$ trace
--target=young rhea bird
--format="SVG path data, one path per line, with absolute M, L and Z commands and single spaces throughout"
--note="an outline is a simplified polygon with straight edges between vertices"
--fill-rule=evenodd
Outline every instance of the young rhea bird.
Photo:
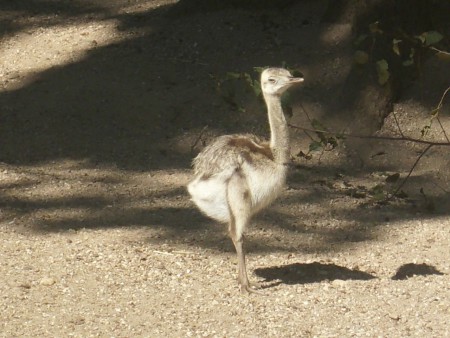
M 271 134 L 269 143 L 264 141 L 254 135 L 246 134 L 227 135 L 219 137 L 211 144 L 206 147 L 193 161 L 195 178 L 187 187 L 193 201 L 202 212 L 215 220 L 229 224 L 229 233 L 235 247 L 238 259 L 238 280 L 241 291 L 246 292 L 254 292 L 250 285 L 247 274 L 243 246 L 243 234 L 252 216 L 268 205 L 280 194 L 285 183 L 287 168 L 290 156 L 288 128 L 282 108 L 281 95 L 290 87 L 303 81 L 303 77 L 293 77 L 289 71 L 281 68 L 270 68 L 263 71 L 261 75 L 261 85 L 263 94 L 267 107 Z

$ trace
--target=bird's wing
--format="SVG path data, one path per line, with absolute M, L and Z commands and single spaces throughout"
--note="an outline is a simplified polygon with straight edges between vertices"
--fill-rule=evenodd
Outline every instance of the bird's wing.
M 254 135 L 239 134 L 237 135 L 228 135 L 217 138 L 214 142 L 209 145 L 194 159 L 193 163 L 195 174 L 198 175 L 212 176 L 214 175 L 231 173 L 236 169 L 241 167 L 244 162 L 251 162 L 253 156 L 271 156 L 270 150 L 259 138 Z

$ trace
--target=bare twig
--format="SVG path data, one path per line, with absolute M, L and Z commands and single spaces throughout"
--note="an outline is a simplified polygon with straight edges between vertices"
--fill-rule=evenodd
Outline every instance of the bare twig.
M 399 132 L 400 133 L 403 138 L 404 136 L 404 135 L 401 129 L 399 122 L 395 113 L 395 111 L 393 111 L 393 116 Z
M 201 139 L 201 138 L 208 128 L 208 125 L 205 125 L 200 132 L 198 136 L 193 144 L 192 146 L 191 144 L 191 153 L 193 152 L 198 143 Z
M 444 51 L 432 46 L 429 47 L 429 48 L 434 51 L 435 51 L 439 53 L 445 54 L 449 56 L 450 56 L 450 53 L 446 51 Z
M 443 126 L 439 117 L 439 112 L 443 105 L 443 101 L 445 97 L 450 90 L 450 87 L 448 87 L 444 92 L 439 102 L 437 107 L 436 107 L 435 111 L 437 111 L 436 118 L 447 141 L 450 142 L 450 140 Z
M 308 131 L 303 130 L 303 132 L 307 135 L 310 140 L 315 141 L 315 139 L 310 135 Z
M 304 112 L 309 122 L 312 123 L 312 121 L 308 113 L 308 112 L 302 103 L 300 101 L 300 106 Z
M 421 153 L 417 158 L 407 175 L 402 181 L 396 189 L 387 199 L 388 200 L 392 199 L 397 194 L 407 181 L 411 175 L 417 165 L 421 159 L 428 151 L 433 145 L 434 144 L 429 144 Z
M 419 139 L 413 138 L 406 136 L 396 137 L 386 136 L 364 135 L 348 133 L 336 133 L 331 131 L 327 131 L 309 128 L 302 127 L 290 124 L 287 125 L 292 128 L 305 131 L 311 132 L 340 135 L 340 137 L 349 138 L 373 139 L 377 140 L 398 141 L 411 142 L 429 145 L 436 146 L 450 146 L 450 142 L 442 142 L 430 141 Z
M 445 97 L 450 90 L 450 87 L 448 87 L 444 92 L 442 96 L 436 109 L 438 110 L 442 107 L 443 103 L 443 101 Z
M 445 138 L 446 138 L 447 142 L 449 142 L 450 144 L 450 140 L 443 126 L 439 117 L 440 116 L 436 116 L 436 118 L 440 126 Z
M 441 186 L 436 183 L 432 181 L 430 181 L 436 188 L 441 190 L 442 191 L 447 194 L 450 192 L 448 191 Z
M 161 251 L 157 250 L 153 250 L 153 252 L 158 254 L 167 255 L 173 256 L 174 254 L 170 252 Z
M 177 250 L 171 251 L 165 251 L 153 250 L 153 252 L 158 254 L 167 255 L 173 256 L 178 254 L 179 255 L 189 255 L 194 254 L 194 252 L 186 251 Z
M 310 138 L 309 132 L 336 135 L 347 138 L 373 139 L 377 140 L 396 141 L 411 142 L 427 145 L 417 158 L 407 175 L 397 187 L 394 192 L 389 195 L 386 199 L 387 201 L 395 197 L 409 179 L 412 173 L 424 155 L 434 146 L 450 146 L 450 139 L 439 117 L 439 112 L 443 105 L 444 98 L 450 90 L 449 86 L 443 94 L 436 109 L 434 110 L 435 114 L 431 117 L 437 120 L 447 142 L 430 141 L 409 137 L 404 135 L 399 122 L 395 113 L 393 115 L 396 125 L 401 136 L 399 137 L 384 136 L 364 135 L 348 133 L 340 133 L 312 128 L 299 127 L 299 126 L 288 124 L 289 127 L 299 130 L 302 130 Z M 305 108 L 301 104 L 301 106 L 311 124 L 312 121 Z M 433 47 L 430 48 L 443 53 L 450 54 L 439 50 Z M 323 152 L 319 157 L 319 162 Z
M 300 106 L 305 114 L 310 124 L 312 124 L 312 121 L 307 110 L 301 102 L 300 101 Z M 302 130 L 307 136 L 307 137 L 313 141 L 315 141 L 315 139 L 309 134 L 307 130 Z

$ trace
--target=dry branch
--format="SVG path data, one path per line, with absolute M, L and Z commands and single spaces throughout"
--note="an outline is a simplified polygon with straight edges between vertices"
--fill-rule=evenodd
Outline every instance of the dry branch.
M 350 133 L 340 133 L 331 131 L 321 130 L 311 128 L 307 128 L 289 124 L 289 127 L 302 131 L 319 133 L 333 135 L 337 135 L 343 138 L 351 138 L 370 139 L 392 141 L 400 141 L 411 142 L 429 145 L 434 146 L 450 146 L 450 142 L 441 142 L 431 141 L 420 139 L 418 139 L 406 136 L 396 137 L 387 136 L 365 135 L 356 134 Z

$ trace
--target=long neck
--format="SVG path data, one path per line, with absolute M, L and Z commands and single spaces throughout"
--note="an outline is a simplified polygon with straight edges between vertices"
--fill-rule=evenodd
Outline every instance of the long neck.
M 265 100 L 267 105 L 268 111 L 268 117 L 270 126 L 271 134 L 270 143 L 270 147 L 274 156 L 274 160 L 278 163 L 283 164 L 287 164 L 290 158 L 289 133 L 287 123 L 282 109 L 281 100 L 279 96 L 271 95 L 265 95 Z

